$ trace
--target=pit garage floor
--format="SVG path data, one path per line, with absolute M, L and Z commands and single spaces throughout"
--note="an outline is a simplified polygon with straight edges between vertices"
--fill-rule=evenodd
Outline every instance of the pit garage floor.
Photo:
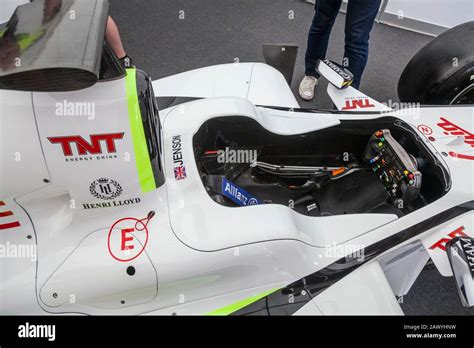
M 111 0 L 111 14 L 119 26 L 126 51 L 133 58 L 136 65 L 146 71 L 155 79 L 206 66 L 233 62 L 236 57 L 241 62 L 263 61 L 261 44 L 292 44 L 300 46 L 292 86 L 293 92 L 297 95 L 298 85 L 304 74 L 304 57 L 308 29 L 313 15 L 313 5 L 297 0 Z M 388 103 L 398 101 L 397 90 L 398 78 L 411 57 L 429 41 L 432 37 L 376 23 L 371 34 L 369 62 L 362 81 L 361 90 L 377 100 Z M 474 310 L 462 307 L 453 279 L 441 277 L 435 267 L 428 267 L 423 272 L 408 295 L 403 298 L 402 308 L 407 315 L 474 315 Z M 333 29 L 327 57 L 335 61 L 341 61 L 343 53 L 345 15 L 340 13 Z M 305 103 L 298 97 L 301 107 L 332 108 L 332 104 L 326 93 L 326 83 L 322 83 L 317 87 L 315 101 Z M 290 11 L 294 11 L 294 19 L 289 19 Z

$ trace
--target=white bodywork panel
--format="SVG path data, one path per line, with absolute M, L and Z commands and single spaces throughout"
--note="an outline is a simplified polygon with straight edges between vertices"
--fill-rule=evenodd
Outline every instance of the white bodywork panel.
M 51 276 L 40 290 L 40 297 L 43 303 L 49 307 L 67 307 L 72 297 L 76 306 L 88 306 L 103 309 L 120 309 L 123 305 L 132 306 L 149 302 L 157 296 L 158 284 L 156 272 L 146 253 L 142 253 L 138 258 L 133 261 L 133 266 L 136 273 L 132 277 L 126 273 L 127 264 L 117 268 L 118 262 L 103 250 L 109 230 L 103 229 L 92 233 L 86 237 Z M 120 243 L 120 233 L 112 233 L 110 242 L 115 250 Z M 143 231 L 137 231 L 134 236 L 142 242 L 145 238 Z M 96 268 L 103 270 L 101 277 L 97 277 Z M 126 259 L 126 253 L 122 252 L 121 258 Z
M 398 296 L 406 295 L 426 265 L 430 257 L 424 246 L 419 240 L 411 244 L 408 244 L 381 258 L 379 262 L 392 289 L 394 294 Z
M 323 315 L 356 315 L 362 313 L 366 315 L 402 315 L 403 313 L 378 262 L 372 262 L 354 271 L 344 278 L 317 296 L 313 299 L 314 303 Z
M 274 284 L 270 284 L 260 287 L 233 292 L 218 296 L 207 298 L 189 303 L 185 303 L 175 306 L 159 310 L 149 312 L 143 314 L 150 315 L 197 315 L 201 314 L 212 315 L 222 315 L 225 313 L 217 313 L 212 310 L 215 309 L 219 309 L 227 307 L 230 304 L 236 303 L 244 299 L 250 298 L 256 294 L 267 293 L 274 291 L 275 289 L 279 289 L 285 286 L 285 283 L 278 283 Z
M 474 237 L 474 213 L 471 212 L 446 223 L 436 228 L 436 232 L 428 235 L 422 239 L 423 244 L 425 247 L 440 273 L 446 277 L 453 275 L 450 263 L 449 262 L 446 251 L 445 246 L 447 242 L 456 237 L 467 236 Z
M 18 222 L 21 226 L 0 230 L 0 244 L 2 248 L 2 257 L 0 261 L 0 313 L 3 315 L 11 315 L 20 313 L 31 314 L 39 314 L 44 313 L 37 305 L 35 286 L 36 266 L 38 257 L 36 247 L 36 241 L 33 227 L 27 215 L 21 207 L 11 200 L 4 200 L 0 208 L 0 212 L 9 211 L 13 213 L 11 216 L 0 218 L 0 224 L 4 224 Z
M 0 158 L 1 162 L 0 173 L 0 198 L 5 198 L 18 196 L 48 186 L 43 179 L 50 179 L 46 165 L 44 161 L 42 149 L 38 135 L 32 103 L 32 94 L 27 92 L 4 91 L 0 91 Z
M 157 97 L 185 97 L 202 98 L 225 97 L 238 97 L 247 99 L 256 105 L 267 105 L 287 107 L 300 107 L 292 93 L 283 76 L 279 71 L 267 65 L 260 63 L 236 63 L 230 64 L 218 65 L 194 70 L 164 78 L 153 82 L 153 88 Z
M 120 199 L 134 199 L 141 193 L 139 181 L 128 112 L 125 84 L 124 78 L 110 82 L 97 84 L 89 88 L 72 93 L 33 93 L 33 100 L 41 142 L 53 184 L 67 189 L 76 206 L 84 204 L 101 203 L 101 200 L 91 195 L 90 186 L 94 181 L 103 178 L 115 180 L 123 189 Z M 79 153 L 80 148 L 78 143 L 70 142 L 68 147 L 71 153 L 68 157 L 65 152 L 64 145 L 60 143 L 53 143 L 51 139 L 64 137 L 81 136 L 87 143 L 94 144 L 92 136 L 118 134 L 110 143 L 105 140 L 99 140 L 101 154 L 86 153 L 84 156 Z M 73 116 L 69 115 L 67 105 L 79 105 L 91 100 L 96 102 L 87 104 L 90 108 L 85 108 L 81 111 L 94 111 L 89 114 L 86 112 L 82 115 Z M 114 96 L 111 100 L 110 94 Z
M 254 114 L 254 118 L 258 120 L 261 125 L 265 128 L 276 134 L 284 135 L 299 134 L 303 134 L 308 132 L 326 128 L 340 124 L 339 119 L 329 114 L 320 114 L 297 112 L 299 113 L 266 108 L 256 108 Z
M 323 314 L 319 308 L 317 306 L 314 301 L 315 300 L 310 300 L 310 301 L 293 314 L 293 315 L 298 316 L 302 316 L 319 315 L 323 315 Z

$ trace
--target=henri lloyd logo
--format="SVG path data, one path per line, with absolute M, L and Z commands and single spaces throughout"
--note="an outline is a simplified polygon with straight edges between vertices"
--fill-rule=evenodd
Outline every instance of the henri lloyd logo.
M 120 200 L 108 202 L 100 203 L 84 203 L 83 206 L 84 209 L 91 209 L 110 208 L 124 206 L 126 206 L 136 204 L 141 202 L 141 198 L 131 198 L 133 199 Z
M 96 203 L 84 203 L 83 206 L 84 209 L 90 209 L 109 208 L 122 206 L 126 206 L 142 202 L 140 198 L 136 198 L 121 200 L 112 200 L 118 197 L 122 194 L 123 190 L 120 184 L 116 181 L 111 179 L 105 178 L 101 178 L 96 180 L 91 183 L 89 189 L 91 194 L 96 198 L 104 200 L 108 200 L 110 202 Z
M 122 187 L 117 181 L 109 179 L 104 178 L 100 178 L 100 179 L 93 181 L 90 186 L 90 191 L 93 196 L 100 199 L 107 200 L 112 200 L 116 198 L 121 195 L 122 191 Z
M 474 239 L 470 238 L 460 238 L 460 243 L 467 260 L 471 274 L 474 275 Z
M 117 159 L 116 151 L 116 142 L 124 138 L 124 133 L 109 133 L 107 134 L 100 134 L 90 135 L 90 141 L 88 141 L 81 136 L 77 135 L 56 137 L 48 137 L 48 140 L 53 144 L 60 144 L 65 157 L 65 162 L 86 161 L 96 159 L 96 160 L 111 159 Z
M 183 180 L 187 178 L 186 170 L 183 159 L 182 152 L 182 146 L 181 137 L 179 134 L 178 136 L 174 136 L 172 140 L 173 159 L 174 169 L 174 175 L 176 180 Z

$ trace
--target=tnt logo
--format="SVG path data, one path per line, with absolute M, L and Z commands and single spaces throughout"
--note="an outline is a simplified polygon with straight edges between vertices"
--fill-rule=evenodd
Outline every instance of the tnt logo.
M 108 249 L 111 256 L 118 261 L 125 262 L 131 261 L 140 256 L 145 249 L 148 242 L 149 233 L 148 232 L 147 225 L 154 216 L 156 212 L 150 212 L 147 217 L 143 219 L 129 218 L 120 219 L 111 226 L 108 236 Z M 145 238 L 144 242 L 141 241 Z
M 75 144 L 75 147 L 79 155 L 96 154 L 102 154 L 104 151 L 101 145 L 105 144 L 107 154 L 108 153 L 116 153 L 116 140 L 120 140 L 124 137 L 124 133 L 111 133 L 107 134 L 100 134 L 90 135 L 90 143 L 81 136 L 77 135 L 73 136 L 48 137 L 48 140 L 53 144 L 60 144 L 63 152 L 64 156 L 73 156 L 73 149 L 72 144 Z
M 431 246 L 429 249 L 434 250 L 438 248 L 444 251 L 446 251 L 446 244 L 451 240 L 457 237 L 469 237 L 464 231 L 465 228 L 466 227 L 462 226 L 448 234 L 448 238 L 443 238 L 438 241 Z
M 345 106 L 341 109 L 344 110 L 351 110 L 369 108 L 375 107 L 375 105 L 370 102 L 370 99 L 366 98 L 362 98 L 364 99 L 358 99 L 346 100 L 345 102 Z

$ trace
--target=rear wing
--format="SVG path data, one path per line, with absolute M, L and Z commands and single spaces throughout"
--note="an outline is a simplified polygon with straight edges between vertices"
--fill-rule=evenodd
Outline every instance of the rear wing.
M 99 77 L 106 25 L 108 16 L 109 4 L 107 0 L 39 0 L 18 7 L 6 25 L 0 26 L 0 50 L 2 54 L 0 58 L 0 89 L 49 92 L 56 91 L 70 91 L 86 88 L 96 83 Z

